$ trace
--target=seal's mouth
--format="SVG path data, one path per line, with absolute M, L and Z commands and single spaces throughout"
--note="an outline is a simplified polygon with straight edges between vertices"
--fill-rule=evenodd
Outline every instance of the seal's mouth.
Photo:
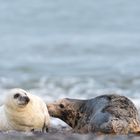
M 47 107 L 49 114 L 51 117 L 58 117 L 58 116 L 59 112 L 58 114 L 59 111 L 55 105 L 53 104 L 48 104 Z
M 47 107 L 48 111 L 50 115 L 50 116 L 54 117 L 53 113 L 54 115 L 54 113 L 52 109 L 52 108 L 51 104 L 48 104 Z
M 18 105 L 27 105 L 28 104 L 30 100 L 28 96 L 20 96 L 18 99 Z

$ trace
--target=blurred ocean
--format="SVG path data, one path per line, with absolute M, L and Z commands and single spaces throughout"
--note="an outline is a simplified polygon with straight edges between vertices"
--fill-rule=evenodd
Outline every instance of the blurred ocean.
M 42 97 L 48 102 L 64 97 L 79 98 L 90 98 L 101 94 L 116 93 L 129 97 L 138 105 L 140 101 L 140 21 L 140 1 L 124 0 L 105 0 L 107 1 L 100 0 L 96 1 L 90 0 L 33 0 L 1 0 L 0 3 L 0 94 L 1 92 L 0 103 L 3 99 L 4 95 L 9 88 L 19 87 L 28 90 L 37 95 Z

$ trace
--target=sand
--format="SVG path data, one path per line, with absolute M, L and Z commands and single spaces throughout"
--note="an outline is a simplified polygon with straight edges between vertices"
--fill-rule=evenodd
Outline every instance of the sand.
M 0 139 L 3 140 L 26 140 L 24 139 L 29 140 L 94 140 L 92 139 L 97 140 L 129 140 L 127 139 L 134 140 L 139 140 L 140 138 L 139 136 L 133 135 L 113 135 L 115 136 L 109 135 L 105 135 L 99 136 L 92 134 L 85 135 L 81 134 L 77 134 L 63 133 L 38 133 L 34 134 L 30 133 L 12 132 L 6 132 L 4 133 L 0 133 Z
M 70 128 L 66 127 L 64 127 L 60 128 L 60 126 L 57 128 L 51 128 L 48 133 L 42 133 L 38 132 L 34 133 L 30 132 L 31 133 L 23 132 L 12 131 L 6 132 L 0 132 L 0 140 L 31 140 L 138 140 L 140 139 L 140 135 L 132 135 L 134 134 L 126 135 L 104 135 L 88 134 L 81 134 L 73 133 Z

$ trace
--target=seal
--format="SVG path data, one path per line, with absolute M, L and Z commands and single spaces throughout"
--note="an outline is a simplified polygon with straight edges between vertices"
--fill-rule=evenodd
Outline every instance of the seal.
M 37 96 L 33 95 L 26 91 L 22 89 L 16 88 L 17 89 L 13 89 L 9 90 L 5 98 L 4 103 L 0 108 L 0 130 L 3 131 L 15 130 L 18 131 L 35 131 L 44 132 L 48 129 L 50 120 L 50 117 L 45 103 L 42 99 Z
M 135 133 L 139 133 L 140 129 L 140 123 L 138 117 L 138 112 L 134 104 L 126 97 L 118 95 L 113 94 L 111 95 L 104 95 L 98 96 L 94 98 L 85 100 L 73 99 L 66 98 L 58 100 L 55 102 L 47 105 L 49 113 L 52 117 L 55 117 L 60 119 L 67 123 L 67 124 L 73 128 L 74 132 L 82 133 L 86 133 L 90 132 L 102 134 L 124 134 Z

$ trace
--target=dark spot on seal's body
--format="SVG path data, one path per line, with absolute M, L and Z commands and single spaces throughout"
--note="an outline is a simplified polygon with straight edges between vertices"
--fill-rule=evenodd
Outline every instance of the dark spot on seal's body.
M 65 111 L 63 111 L 62 114 L 62 120 L 67 120 L 69 114 L 67 110 Z
M 31 132 L 34 132 L 34 129 L 31 129 Z
M 61 114 L 61 119 L 66 122 L 70 124 L 69 125 L 72 127 L 73 124 L 70 122 L 69 122 L 70 118 L 72 120 L 73 119 L 73 115 L 74 115 L 72 110 L 66 110 L 66 109 L 62 111 Z

